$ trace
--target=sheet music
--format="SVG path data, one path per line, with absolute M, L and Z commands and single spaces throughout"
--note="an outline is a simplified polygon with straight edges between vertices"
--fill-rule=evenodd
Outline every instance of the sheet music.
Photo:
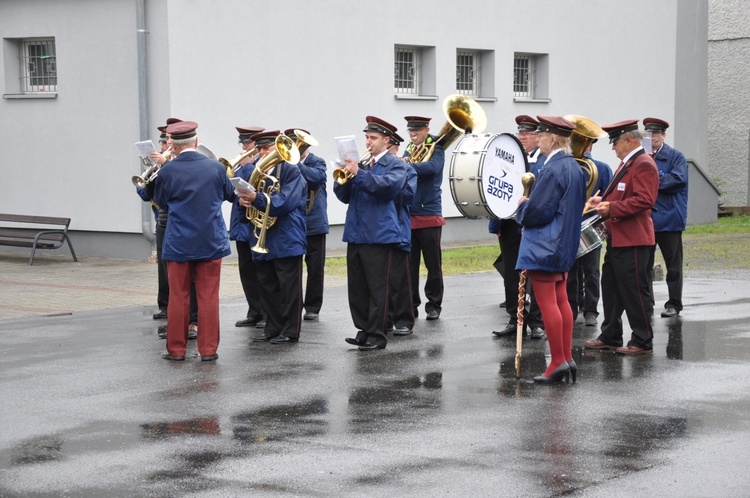
M 644 150 L 647 154 L 651 154 L 653 153 L 652 146 L 652 132 L 648 131 L 643 133 L 642 144 Z
M 152 140 L 136 142 L 135 145 L 139 155 L 143 159 L 148 159 L 151 152 L 156 152 L 154 144 Z
M 351 135 L 348 136 L 334 137 L 339 155 L 341 163 L 344 163 L 346 159 L 351 159 L 358 162 L 359 156 L 357 149 L 355 136 Z

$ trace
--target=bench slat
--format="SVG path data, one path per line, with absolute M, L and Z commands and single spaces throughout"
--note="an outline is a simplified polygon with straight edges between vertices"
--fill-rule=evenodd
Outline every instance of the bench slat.
M 44 225 L 48 227 L 42 228 L 27 227 L 15 228 L 0 227 L 0 245 L 19 247 L 28 247 L 32 248 L 29 265 L 32 265 L 36 249 L 57 249 L 62 247 L 66 240 L 74 261 L 78 261 L 67 232 L 70 222 L 70 218 L 6 214 L 0 213 L 0 222 L 8 222 L 29 225 Z M 63 226 L 63 229 L 50 229 L 50 226 Z

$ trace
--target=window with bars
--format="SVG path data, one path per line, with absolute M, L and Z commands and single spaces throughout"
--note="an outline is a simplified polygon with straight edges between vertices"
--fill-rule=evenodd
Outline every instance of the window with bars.
M 535 80 L 535 57 L 532 55 L 522 55 L 516 54 L 514 58 L 514 67 L 513 90 L 514 97 L 519 97 L 534 98 Z
M 458 93 L 475 97 L 480 95 L 481 81 L 481 56 L 479 52 L 475 51 L 457 51 L 456 68 L 456 88 Z
M 56 50 L 54 38 L 22 39 L 19 48 L 21 91 L 25 93 L 36 92 L 57 92 L 57 84 Z
M 395 64 L 395 74 L 394 85 L 396 93 L 419 95 L 421 88 L 421 50 L 417 48 L 397 47 L 395 49 L 395 54 L 394 58 Z

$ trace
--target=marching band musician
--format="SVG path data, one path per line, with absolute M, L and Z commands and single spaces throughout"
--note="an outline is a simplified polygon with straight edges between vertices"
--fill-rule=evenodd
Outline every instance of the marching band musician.
M 216 361 L 219 341 L 219 288 L 222 258 L 231 253 L 225 224 L 221 211 L 222 202 L 234 200 L 234 188 L 228 178 L 222 164 L 197 152 L 197 122 L 184 121 L 171 124 L 166 129 L 175 158 L 160 169 L 153 186 L 153 200 L 170 214 L 164 236 L 162 257 L 166 261 L 170 288 L 167 331 L 167 351 L 161 355 L 166 360 L 181 361 L 185 359 L 190 296 L 191 277 L 194 277 L 200 315 L 197 320 L 200 331 L 198 338 L 198 350 L 202 361 Z
M 254 228 L 245 217 L 246 208 L 239 204 L 239 197 L 233 204 L 230 221 L 230 240 L 234 240 L 237 252 L 239 276 L 242 287 L 248 306 L 248 310 L 244 319 L 236 321 L 235 326 L 240 327 L 265 327 L 265 319 L 260 297 L 256 266 L 253 260 L 251 248 L 257 241 L 254 232 Z M 250 127 L 235 127 L 239 134 L 238 140 L 244 154 L 257 146 L 252 137 L 256 134 L 264 131 L 264 127 L 252 126 Z M 257 156 L 257 150 L 256 153 L 241 160 L 239 169 L 234 172 L 235 176 L 247 181 L 252 173 Z
M 402 240 L 394 249 L 392 254 L 389 281 L 389 305 L 387 331 L 393 329 L 393 336 L 404 336 L 412 334 L 415 323 L 414 305 L 413 305 L 410 264 L 410 255 L 412 235 L 411 208 L 415 192 L 417 188 L 417 174 L 414 168 L 406 167 L 407 178 L 402 190 L 395 202 L 398 208 Z M 395 131 L 390 138 L 388 151 L 398 156 L 398 149 L 403 140 Z
M 417 187 L 411 209 L 411 280 L 414 317 L 418 317 L 418 308 L 421 302 L 419 287 L 419 273 L 422 256 L 427 270 L 427 277 L 424 288 L 426 302 L 425 311 L 427 320 L 437 320 L 441 314 L 444 288 L 442 270 L 441 235 L 445 220 L 442 215 L 441 196 L 445 153 L 443 146 L 439 143 L 435 144 L 431 157 L 426 162 L 409 162 L 409 158 L 420 145 L 433 143 L 439 138 L 429 134 L 429 123 L 432 118 L 419 116 L 405 116 L 410 140 L 403 157 L 407 163 L 417 174 Z
M 545 325 L 552 359 L 546 371 L 540 376 L 534 377 L 534 382 L 549 384 L 568 378 L 571 372 L 575 383 L 576 368 L 572 358 L 573 318 L 566 291 L 567 272 L 575 261 L 580 239 L 580 228 L 586 189 L 585 175 L 573 157 L 570 148 L 570 136 L 576 125 L 561 117 L 537 116 L 540 150 L 546 157 L 543 173 L 539 177 L 529 197 L 522 196 L 519 200 L 517 219 L 523 230 L 516 267 L 517 271 L 526 270 L 540 308 Z
M 357 332 L 356 337 L 346 337 L 345 342 L 358 347 L 360 351 L 369 351 L 386 348 L 387 338 L 384 332 L 387 320 L 389 273 L 391 255 L 393 247 L 403 242 L 396 200 L 404 188 L 407 166 L 405 162 L 387 150 L 391 138 L 397 130 L 392 124 L 373 116 L 367 116 L 365 129 L 366 145 L 371 157 L 369 163 L 360 165 L 354 159 L 347 159 L 345 169 L 352 178 L 342 184 L 334 183 L 334 192 L 339 200 L 348 205 L 342 241 L 347 242 L 347 270 L 349 307 Z
M 584 342 L 585 349 L 612 351 L 626 355 L 651 354 L 653 349 L 652 343 L 653 333 L 649 318 L 654 311 L 650 299 L 650 279 L 647 273 L 647 266 L 650 252 L 655 240 L 651 211 L 656 201 L 659 184 L 658 170 L 654 161 L 644 150 L 641 144 L 642 136 L 638 129 L 638 120 L 628 120 L 601 127 L 609 134 L 610 142 L 621 162 L 610 184 L 602 195 L 592 197 L 587 203 L 587 209 L 594 208 L 605 221 L 607 232 L 607 247 L 602 268 L 601 284 L 604 318 L 598 338 Z M 624 310 L 632 331 L 631 338 L 627 346 L 623 346 L 623 326 L 621 317 Z
M 306 217 L 306 229 L 307 251 L 304 257 L 304 261 L 307 271 L 307 275 L 303 305 L 304 311 L 303 320 L 313 321 L 318 319 L 323 300 L 326 247 L 326 236 L 329 231 L 329 227 L 327 214 L 326 165 L 325 160 L 311 153 L 308 147 L 300 155 L 298 166 L 308 186 L 306 206 L 308 210 Z M 296 141 L 297 137 L 293 129 L 288 129 L 283 133 Z M 305 129 L 297 129 L 309 134 Z
M 503 337 L 515 335 L 517 331 L 517 299 L 520 274 L 514 270 L 517 261 L 521 239 L 521 226 L 512 218 L 506 219 L 492 219 L 489 223 L 489 232 L 497 234 L 504 266 L 503 280 L 505 300 L 505 308 L 510 318 L 508 324 L 501 330 L 492 332 L 495 337 Z M 520 115 L 515 118 L 518 128 L 517 136 L 523 147 L 526 154 L 530 172 L 537 178 L 546 158 L 539 146 L 539 137 L 536 130 L 540 122 L 528 115 Z M 541 314 L 533 291 L 530 287 L 528 294 L 530 299 L 528 312 L 524 311 L 524 324 L 528 326 L 530 339 L 543 339 L 545 333 Z
M 266 325 L 263 334 L 253 338 L 253 342 L 269 342 L 273 344 L 298 343 L 301 328 L 302 312 L 302 257 L 306 251 L 306 230 L 305 213 L 307 184 L 297 165 L 281 161 L 274 164 L 266 174 L 278 180 L 278 192 L 267 192 L 269 199 L 264 195 L 258 195 L 261 190 L 271 188 L 271 180 L 261 178 L 254 187 L 255 191 L 238 190 L 241 205 L 247 208 L 251 206 L 263 214 L 268 206 L 268 215 L 276 218 L 275 224 L 265 232 L 267 253 L 252 252 L 256 264 L 261 303 L 266 315 Z M 265 157 L 275 150 L 275 140 L 280 134 L 279 130 L 261 132 L 253 136 L 260 158 L 255 166 L 256 172 Z

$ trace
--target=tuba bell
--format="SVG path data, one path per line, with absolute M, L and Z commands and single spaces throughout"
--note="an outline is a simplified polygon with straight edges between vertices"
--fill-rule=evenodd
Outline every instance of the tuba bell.
M 413 147 L 409 157 L 405 158 L 406 163 L 416 163 L 428 161 L 434 152 L 435 146 L 439 144 L 446 150 L 461 134 L 481 133 L 486 128 L 487 122 L 486 114 L 476 101 L 467 96 L 459 94 L 454 94 L 445 98 L 443 104 L 443 112 L 447 120 L 434 142 L 421 144 Z
M 571 150 L 574 157 L 581 167 L 587 176 L 586 195 L 587 199 L 591 197 L 598 178 L 598 170 L 594 162 L 590 159 L 585 157 L 585 153 L 589 146 L 597 140 L 609 136 L 595 121 L 583 116 L 570 114 L 563 117 L 574 124 L 575 128 L 571 135 Z
M 282 134 L 275 138 L 275 150 L 260 160 L 251 174 L 249 182 L 259 195 L 264 195 L 266 199 L 266 208 L 263 212 L 252 206 L 246 208 L 246 217 L 255 227 L 254 231 L 258 241 L 251 249 L 255 252 L 262 253 L 269 252 L 265 246 L 267 230 L 275 224 L 277 217 L 270 217 L 271 195 L 278 192 L 280 188 L 278 179 L 268 174 L 276 165 L 282 162 L 297 164 L 300 159 L 299 151 L 292 139 Z

